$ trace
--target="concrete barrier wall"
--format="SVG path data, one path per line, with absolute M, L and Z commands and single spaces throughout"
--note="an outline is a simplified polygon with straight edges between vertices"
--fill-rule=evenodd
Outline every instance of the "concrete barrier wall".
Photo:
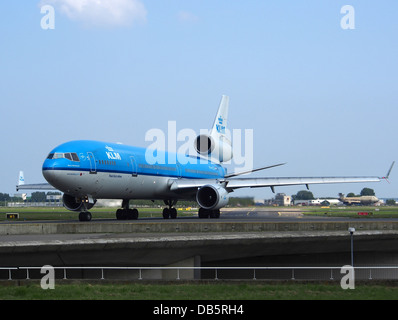
M 398 222 L 389 222 L 373 220 L 363 221 L 356 221 L 332 222 L 327 221 L 323 222 L 176 222 L 172 223 L 168 222 L 136 222 L 78 223 L 19 223 L 21 222 L 0 224 L 0 235 L 59 234 L 79 234 L 102 233 L 185 233 L 228 232 L 245 232 L 288 231 L 347 231 L 349 227 L 353 227 L 358 231 L 378 230 L 382 231 L 389 230 L 398 230 Z

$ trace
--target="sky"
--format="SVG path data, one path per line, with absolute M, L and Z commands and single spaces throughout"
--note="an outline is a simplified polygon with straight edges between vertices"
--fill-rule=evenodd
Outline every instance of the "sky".
M 24 170 L 26 183 L 45 182 L 41 172 L 42 163 L 52 149 L 63 142 L 82 139 L 100 140 L 144 147 L 151 145 L 144 138 L 149 129 L 157 128 L 167 132 L 169 121 L 175 121 L 177 130 L 188 128 L 197 131 L 211 127 L 222 95 L 230 96 L 229 129 L 253 129 L 253 166 L 258 167 L 287 162 L 283 166 L 256 173 L 251 176 L 383 176 L 397 156 L 398 74 L 398 2 L 394 0 L 371 1 L 367 0 L 282 1 L 190 0 L 1 0 L 0 5 L 0 131 L 2 142 L 0 162 L 0 192 L 14 194 L 19 171 Z M 398 198 L 398 167 L 391 172 L 390 182 L 309 186 L 315 197 L 335 196 L 339 193 L 359 193 L 365 186 L 374 189 L 378 197 Z M 269 188 L 240 190 L 232 196 L 254 196 L 257 200 L 274 197 Z M 306 187 L 277 187 L 276 192 L 294 194 Z M 354 11 L 341 10 L 348 4 Z M 49 5 L 55 15 L 46 9 Z

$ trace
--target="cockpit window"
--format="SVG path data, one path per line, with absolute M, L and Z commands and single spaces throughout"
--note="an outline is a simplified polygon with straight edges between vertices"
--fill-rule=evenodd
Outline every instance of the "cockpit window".
M 77 154 L 75 153 L 71 153 L 72 159 L 72 161 L 79 162 L 80 162 L 80 160 Z
M 69 153 L 65 153 L 64 156 L 66 159 L 71 160 L 72 160 L 71 154 Z
M 47 158 L 48 159 L 60 159 L 64 158 L 69 160 L 72 161 L 76 162 L 80 162 L 80 160 L 77 154 L 75 153 L 50 153 Z

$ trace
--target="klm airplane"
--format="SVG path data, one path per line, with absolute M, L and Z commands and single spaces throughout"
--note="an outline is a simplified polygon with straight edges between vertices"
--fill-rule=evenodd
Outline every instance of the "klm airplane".
M 166 206 L 163 211 L 163 218 L 177 218 L 177 212 L 174 207 L 178 200 L 196 200 L 200 208 L 198 214 L 199 218 L 220 218 L 220 209 L 228 204 L 229 194 L 238 188 L 269 187 L 274 191 L 275 186 L 306 185 L 331 183 L 378 182 L 385 177 L 343 177 L 235 178 L 240 175 L 283 165 L 279 164 L 238 173 L 228 174 L 222 163 L 232 159 L 232 146 L 225 133 L 227 126 L 229 97 L 223 96 L 212 128 L 208 134 L 199 135 L 194 142 L 197 155 L 179 155 L 157 150 L 152 150 L 112 143 L 93 141 L 73 141 L 65 143 L 53 149 L 43 163 L 42 172 L 48 183 L 26 185 L 22 175 L 16 190 L 58 190 L 63 192 L 63 203 L 68 210 L 79 212 L 79 221 L 90 221 L 92 216 L 89 211 L 95 204 L 98 199 L 122 199 L 122 208 L 117 210 L 116 219 L 138 219 L 138 209 L 128 207 L 130 200 L 137 199 L 163 200 Z M 165 160 L 155 163 L 147 160 L 148 150 L 150 154 L 156 154 L 156 158 Z

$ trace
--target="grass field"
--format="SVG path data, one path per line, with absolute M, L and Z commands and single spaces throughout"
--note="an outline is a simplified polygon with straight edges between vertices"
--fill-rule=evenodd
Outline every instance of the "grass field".
M 95 284 L 85 283 L 63 284 L 55 284 L 55 289 L 42 290 L 39 283 L 20 286 L 0 285 L 0 300 L 66 300 L 70 299 L 89 300 L 215 300 L 336 300 L 398 300 L 398 287 L 396 283 L 385 284 L 373 283 L 356 284 L 355 289 L 342 290 L 339 282 L 327 283 L 304 283 L 296 282 L 262 283 L 214 283 L 150 284 L 146 283 L 142 284 L 133 283 L 129 284 Z
M 347 217 L 364 219 L 375 218 L 398 218 L 398 206 L 382 206 L 378 207 L 370 206 L 357 206 L 325 207 L 314 206 L 312 207 L 302 207 L 303 214 L 308 215 L 312 215 L 334 217 Z M 367 213 L 367 215 L 361 215 L 357 213 Z

